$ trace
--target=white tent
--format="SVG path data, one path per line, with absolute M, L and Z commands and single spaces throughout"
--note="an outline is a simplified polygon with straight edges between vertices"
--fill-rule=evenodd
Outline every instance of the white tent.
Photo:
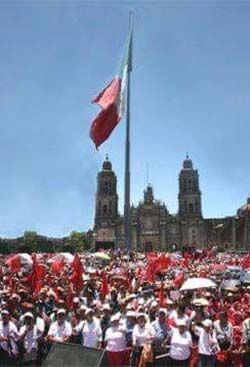
M 216 282 L 215 284 L 212 280 L 205 278 L 188 278 L 183 284 L 180 289 L 180 291 L 189 290 L 193 290 L 201 288 L 210 288 L 217 287 Z

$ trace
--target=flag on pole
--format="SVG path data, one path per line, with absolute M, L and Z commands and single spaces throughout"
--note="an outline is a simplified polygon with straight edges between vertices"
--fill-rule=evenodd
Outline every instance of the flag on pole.
M 92 123 L 90 131 L 90 136 L 94 143 L 97 148 L 109 137 L 113 130 L 121 119 L 125 110 L 127 89 L 127 82 L 128 74 L 132 69 L 132 27 L 131 27 L 128 38 L 125 52 L 121 66 L 119 74 L 108 84 L 108 86 L 97 95 L 92 102 L 98 104 L 102 110 Z

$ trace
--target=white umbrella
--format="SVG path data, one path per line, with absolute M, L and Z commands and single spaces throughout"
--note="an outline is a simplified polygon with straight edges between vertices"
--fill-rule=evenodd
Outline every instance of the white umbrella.
M 20 259 L 22 265 L 27 264 L 32 265 L 33 263 L 31 255 L 30 255 L 26 253 L 20 253 L 17 255 L 21 258 Z
M 53 263 L 57 261 L 61 261 L 63 258 L 65 263 L 70 263 L 74 260 L 74 256 L 72 254 L 68 253 L 59 253 L 57 254 L 50 259 L 49 258 L 48 263 Z
M 212 280 L 205 278 L 188 278 L 183 284 L 180 289 L 180 291 L 189 290 L 193 290 L 201 288 L 208 288 L 217 287 L 216 282 L 215 284 Z

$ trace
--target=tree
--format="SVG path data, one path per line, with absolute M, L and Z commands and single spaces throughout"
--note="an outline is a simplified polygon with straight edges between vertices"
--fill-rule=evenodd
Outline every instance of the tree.
M 69 236 L 67 240 L 65 246 L 64 244 L 64 249 L 66 249 L 71 252 L 82 252 L 87 250 L 90 248 L 90 244 L 86 236 L 86 234 L 87 233 L 83 232 L 72 231 Z
M 38 236 L 36 232 L 34 231 L 25 231 L 23 237 L 23 244 L 22 242 L 23 247 L 27 249 L 27 252 L 32 253 L 32 252 L 36 252 L 38 247 Z

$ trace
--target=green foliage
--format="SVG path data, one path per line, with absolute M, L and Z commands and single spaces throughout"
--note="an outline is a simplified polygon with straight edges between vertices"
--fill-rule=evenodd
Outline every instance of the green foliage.
M 73 252 L 71 253 L 77 252 L 81 252 L 89 250 L 90 246 L 90 244 L 86 236 L 86 233 L 82 232 L 72 231 L 69 236 L 64 247 L 64 250 L 67 250 L 67 252 Z
M 22 247 L 26 249 L 28 253 L 37 252 L 38 248 L 38 236 L 36 232 L 34 231 L 25 231 L 23 236 L 23 240 Z

